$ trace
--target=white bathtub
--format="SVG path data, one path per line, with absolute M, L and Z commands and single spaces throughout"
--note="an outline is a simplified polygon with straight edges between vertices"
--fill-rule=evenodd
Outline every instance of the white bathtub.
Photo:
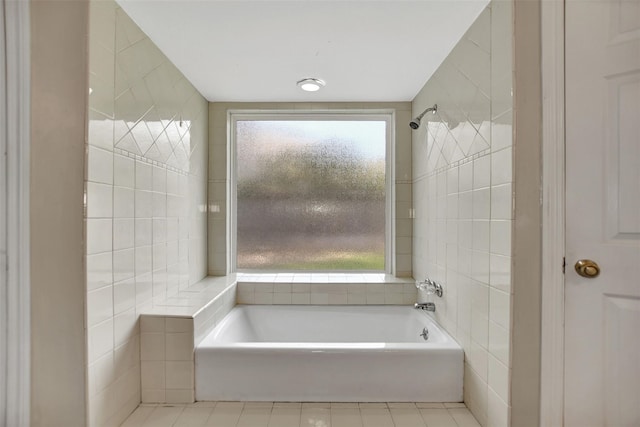
M 399 402 L 457 402 L 463 399 L 463 349 L 424 313 L 407 306 L 256 306 L 236 306 L 210 334 L 195 349 L 196 400 L 282 401 Z M 426 342 L 421 335 L 425 326 L 430 333 Z

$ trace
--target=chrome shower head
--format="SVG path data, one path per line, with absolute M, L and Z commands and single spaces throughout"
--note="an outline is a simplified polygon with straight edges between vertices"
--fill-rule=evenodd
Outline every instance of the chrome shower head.
M 418 129 L 421 123 L 421 120 L 426 113 L 431 112 L 434 114 L 437 112 L 437 104 L 434 104 L 434 106 L 426 109 L 420 115 L 415 118 L 409 123 L 410 127 L 414 130 Z

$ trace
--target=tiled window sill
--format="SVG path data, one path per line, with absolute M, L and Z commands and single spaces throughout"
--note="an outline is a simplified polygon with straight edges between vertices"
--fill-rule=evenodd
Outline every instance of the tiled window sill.
M 313 273 L 299 272 L 283 273 L 270 273 L 240 272 L 232 275 L 218 277 L 210 276 L 195 284 L 175 294 L 160 301 L 154 301 L 153 307 L 143 310 L 141 314 L 182 317 L 194 317 L 237 283 L 246 291 L 250 290 L 259 293 L 314 293 L 351 294 L 370 293 L 377 294 L 392 293 L 415 294 L 414 278 L 399 278 L 392 275 L 381 273 Z

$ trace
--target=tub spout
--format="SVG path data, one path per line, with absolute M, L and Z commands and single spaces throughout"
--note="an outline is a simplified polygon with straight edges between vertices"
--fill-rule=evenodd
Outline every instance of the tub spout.
M 425 303 L 415 303 L 414 308 L 428 311 L 435 312 L 436 308 L 434 303 L 432 302 L 429 302 Z

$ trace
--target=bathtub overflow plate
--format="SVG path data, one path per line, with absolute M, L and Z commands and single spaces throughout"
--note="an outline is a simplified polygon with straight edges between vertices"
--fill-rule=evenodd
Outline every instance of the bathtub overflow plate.
M 419 335 L 422 336 L 425 341 L 427 341 L 429 337 L 429 332 L 427 328 L 428 327 L 424 327 L 422 333 Z

